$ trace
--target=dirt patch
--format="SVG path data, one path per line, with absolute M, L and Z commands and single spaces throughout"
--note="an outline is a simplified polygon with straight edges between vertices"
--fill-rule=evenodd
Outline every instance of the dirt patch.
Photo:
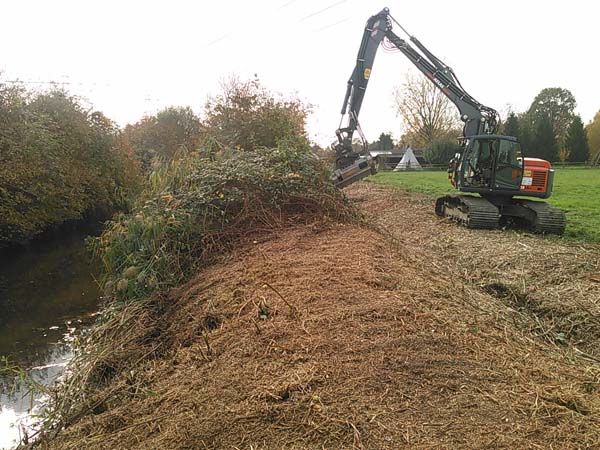
M 78 449 L 231 448 L 247 449 L 364 448 L 597 448 L 600 444 L 600 365 L 563 345 L 532 332 L 532 318 L 507 300 L 516 292 L 552 308 L 553 293 L 561 294 L 594 271 L 595 248 L 573 248 L 532 236 L 463 230 L 433 216 L 430 202 L 422 197 L 364 184 L 350 189 L 350 194 L 381 231 L 350 225 L 298 227 L 279 232 L 268 240 L 247 244 L 222 263 L 200 272 L 194 279 L 170 293 L 154 326 L 162 351 L 115 375 L 95 396 L 105 400 L 97 414 L 86 415 L 42 448 Z M 551 254 L 557 271 L 537 270 L 515 255 L 524 243 L 536 258 Z M 597 288 L 590 285 L 570 292 L 577 302 L 590 302 Z M 555 257 L 568 249 L 570 255 L 557 262 Z

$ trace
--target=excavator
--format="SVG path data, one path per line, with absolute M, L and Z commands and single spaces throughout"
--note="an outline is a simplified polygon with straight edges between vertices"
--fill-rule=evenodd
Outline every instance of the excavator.
M 541 159 L 523 157 L 518 140 L 514 137 L 497 134 L 499 123 L 499 115 L 496 110 L 480 103 L 465 91 L 453 70 L 433 54 L 415 37 L 409 34 L 390 14 L 387 7 L 369 19 L 365 27 L 358 54 L 356 64 L 348 83 L 341 113 L 342 119 L 336 132 L 337 142 L 333 145 L 336 157 L 336 169 L 332 176 L 332 183 L 341 188 L 377 172 L 377 163 L 368 153 L 367 143 L 358 121 L 359 114 L 377 51 L 380 45 L 385 49 L 398 51 L 408 58 L 458 109 L 463 126 L 463 136 L 459 138 L 461 149 L 449 163 L 448 173 L 450 182 L 461 194 L 446 195 L 436 200 L 435 211 L 438 216 L 450 218 L 469 228 L 482 229 L 495 229 L 510 224 L 528 229 L 536 233 L 563 234 L 566 223 L 565 214 L 561 210 L 541 201 L 526 199 L 522 197 L 546 199 L 551 195 L 554 178 L 554 171 L 549 162 Z M 363 144 L 362 151 L 355 151 L 352 144 L 355 131 L 359 134 Z M 410 38 L 403 39 L 393 32 L 394 23 Z

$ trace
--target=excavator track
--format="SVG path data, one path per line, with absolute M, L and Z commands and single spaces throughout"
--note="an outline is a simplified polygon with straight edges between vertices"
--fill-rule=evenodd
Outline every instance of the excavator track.
M 523 200 L 516 200 L 517 204 L 526 209 L 532 212 L 527 219 L 527 225 L 534 233 L 549 234 L 554 234 L 561 235 L 564 233 L 566 224 L 566 217 L 563 211 L 547 203 L 537 201 Z
M 467 195 L 448 195 L 437 199 L 435 209 L 437 216 L 449 218 L 471 229 L 495 229 L 500 227 L 500 221 L 507 223 L 519 224 L 535 233 L 563 235 L 566 224 L 566 217 L 563 211 L 547 203 L 522 199 L 514 199 L 499 205 L 498 207 L 486 199 Z
M 435 210 L 437 215 L 443 217 L 447 217 L 462 224 L 468 228 L 475 229 L 494 229 L 499 228 L 501 216 L 497 207 L 486 199 L 467 195 L 448 195 L 437 199 Z

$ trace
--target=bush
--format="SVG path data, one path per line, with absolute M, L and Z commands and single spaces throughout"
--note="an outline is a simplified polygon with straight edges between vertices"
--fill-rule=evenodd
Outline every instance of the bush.
M 202 124 L 190 107 L 169 107 L 159 111 L 156 115 L 143 117 L 140 121 L 132 125 L 127 125 L 121 134 L 118 143 L 131 151 L 141 163 L 142 167 L 146 173 L 150 171 L 154 162 L 158 160 L 169 161 L 177 155 L 183 155 L 196 149 L 200 146 Z
M 308 146 L 295 146 L 282 143 L 278 147 L 247 152 L 227 150 L 218 156 L 195 153 L 184 159 L 175 159 L 151 174 L 149 185 L 129 214 L 121 214 L 110 224 L 102 236 L 94 241 L 95 251 L 101 256 L 105 270 L 105 294 L 123 301 L 142 298 L 155 291 L 177 285 L 188 276 L 193 269 L 206 262 L 243 236 L 261 230 L 274 228 L 291 221 L 332 220 L 348 220 L 354 213 L 340 191 L 333 187 L 321 162 L 313 157 Z
M 118 131 L 114 123 L 98 112 L 88 112 L 78 99 L 60 91 L 45 93 L 29 93 L 19 87 L 8 87 L 0 83 L 0 187 L 0 246 L 28 239 L 48 228 L 70 220 L 80 219 L 88 212 L 102 210 L 107 212 L 124 205 L 129 194 L 135 184 L 135 164 L 129 156 L 116 150 L 114 144 Z
M 432 143 L 430 148 L 425 151 L 425 157 L 430 164 L 447 164 L 454 157 L 455 153 L 463 151 L 461 147 L 457 142 L 456 139 L 444 138 L 442 139 L 435 139 Z

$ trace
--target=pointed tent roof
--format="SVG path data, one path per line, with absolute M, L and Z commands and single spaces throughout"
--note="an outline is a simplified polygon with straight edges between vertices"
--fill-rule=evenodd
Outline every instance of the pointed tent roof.
M 414 154 L 413 148 L 408 147 L 405 152 L 403 157 L 394 169 L 394 171 L 405 170 L 418 170 L 422 169 L 422 168 Z

